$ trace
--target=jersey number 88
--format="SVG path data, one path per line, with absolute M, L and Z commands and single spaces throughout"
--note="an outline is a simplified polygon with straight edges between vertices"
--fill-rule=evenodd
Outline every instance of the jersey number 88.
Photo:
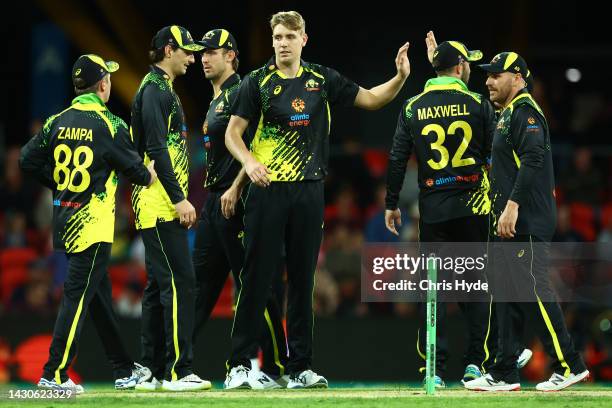
M 54 150 L 54 159 L 56 163 L 53 174 L 53 178 L 57 185 L 57 190 L 62 191 L 68 188 L 68 190 L 77 193 L 85 191 L 89 186 L 91 178 L 87 170 L 93 161 L 93 152 L 91 148 L 87 146 L 79 146 L 73 152 L 71 148 L 65 144 L 60 144 Z M 76 174 L 81 174 L 81 179 L 79 184 L 75 185 Z M 72 158 L 72 169 L 69 167 Z

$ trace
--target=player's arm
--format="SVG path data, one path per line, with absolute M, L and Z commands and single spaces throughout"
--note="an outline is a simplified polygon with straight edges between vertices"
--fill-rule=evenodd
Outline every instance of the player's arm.
M 399 116 L 392 147 L 390 154 L 387 175 L 387 188 L 385 202 L 385 224 L 388 230 L 397 235 L 399 235 L 395 226 L 401 226 L 401 213 L 398 207 L 399 196 L 405 177 L 407 163 L 411 155 L 414 143 L 414 139 L 409 125 L 409 121 L 407 117 L 408 112 L 407 104 L 404 104 Z
M 197 218 L 195 209 L 185 196 L 176 177 L 167 146 L 167 137 L 171 108 L 173 102 L 172 97 L 168 92 L 162 92 L 157 86 L 148 86 L 143 93 L 143 104 L 142 109 L 145 143 L 145 150 L 148 156 L 155 162 L 154 166 L 158 178 L 176 209 L 181 224 L 189 228 L 194 224 Z
M 410 64 L 407 53 L 409 47 L 409 43 L 405 43 L 398 51 L 395 61 L 397 72 L 395 76 L 388 81 L 371 89 L 367 89 L 360 87 L 354 102 L 354 106 L 368 110 L 376 110 L 381 108 L 394 99 L 401 89 L 410 73 Z
M 484 148 L 483 152 L 488 168 L 491 163 L 491 154 L 493 138 L 497 122 L 495 110 L 489 101 L 483 98 L 481 106 L 482 107 L 484 124 Z
M 152 184 L 156 179 L 156 174 L 154 169 L 154 160 L 150 161 L 153 165 L 145 166 L 142 159 L 136 150 L 130 138 L 129 132 L 125 123 L 121 121 L 118 126 L 114 138 L 109 136 L 102 139 L 104 142 L 104 158 L 111 166 L 120 172 L 133 184 L 148 186 Z
M 262 187 L 268 186 L 270 182 L 267 176 L 270 172 L 268 168 L 257 160 L 251 153 L 244 142 L 243 136 L 251 120 L 256 120 L 261 113 L 259 86 L 256 79 L 252 75 L 248 75 L 241 83 L 236 99 L 231 106 L 231 111 L 232 115 L 228 124 L 225 135 L 225 143 L 228 150 L 237 160 L 241 162 L 246 173 L 251 180 L 256 184 Z
M 542 119 L 530 107 L 523 105 L 514 111 L 510 129 L 513 151 L 520 163 L 514 186 L 504 210 L 498 221 L 498 234 L 505 238 L 514 237 L 516 223 L 520 206 L 525 204 L 529 198 L 529 193 L 536 179 L 536 174 L 543 166 L 547 146 L 545 126 Z
M 143 93 L 142 100 L 142 112 L 144 128 L 145 150 L 148 156 L 155 161 L 155 170 L 160 181 L 171 201 L 175 205 L 186 199 L 184 194 L 176 177 L 172 164 L 167 145 L 168 123 L 170 116 L 172 101 L 171 95 L 161 90 L 155 86 L 147 86 Z
M 249 182 L 249 178 L 244 167 L 242 167 L 240 171 L 234 180 L 232 184 L 224 193 L 221 197 L 221 211 L 223 216 L 227 219 L 231 218 L 235 213 L 235 207 L 241 195 L 244 188 Z
M 49 146 L 49 135 L 50 127 L 53 119 L 49 119 L 41 131 L 36 134 L 21 150 L 19 161 L 19 166 L 24 173 L 28 174 L 37 179 L 40 183 L 53 190 L 56 188 L 56 183 L 53 178 L 53 166 L 50 161 L 51 159 L 51 152 Z

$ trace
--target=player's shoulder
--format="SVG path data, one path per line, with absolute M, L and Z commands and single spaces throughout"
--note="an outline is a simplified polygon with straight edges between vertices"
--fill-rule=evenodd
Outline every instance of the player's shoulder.
M 113 134 L 117 133 L 117 131 L 122 130 L 127 130 L 128 128 L 127 124 L 126 123 L 123 119 L 109 111 L 110 110 L 106 110 L 101 113 L 107 118 L 107 119 L 111 126 L 110 127 L 111 129 Z

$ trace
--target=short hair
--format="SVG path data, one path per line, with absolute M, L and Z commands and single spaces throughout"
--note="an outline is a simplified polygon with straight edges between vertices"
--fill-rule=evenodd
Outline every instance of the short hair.
M 298 12 L 294 11 L 281 11 L 271 16 L 270 23 L 272 32 L 277 25 L 281 24 L 291 30 L 300 32 L 305 34 L 305 26 L 306 24 L 304 19 Z
M 438 76 L 449 76 L 453 74 L 454 74 L 456 65 L 450 67 L 435 71 Z
M 237 51 L 234 50 L 235 57 L 232 61 L 232 68 L 236 73 L 238 70 L 239 64 L 239 60 Z M 223 55 L 226 55 L 230 50 L 223 48 Z
M 105 75 L 98 81 L 92 85 L 86 88 L 77 88 L 75 85 L 74 89 L 75 95 L 78 96 L 89 93 L 97 93 L 100 82 L 104 81 L 106 77 L 109 74 Z
M 165 55 L 165 44 L 164 46 L 159 48 L 150 50 L 148 54 L 150 62 L 154 64 L 160 62 L 164 59 Z M 174 51 L 178 48 L 175 44 L 166 44 L 171 46 Z

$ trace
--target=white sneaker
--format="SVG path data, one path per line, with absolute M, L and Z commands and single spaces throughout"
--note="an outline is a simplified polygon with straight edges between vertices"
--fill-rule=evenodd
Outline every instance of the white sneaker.
M 190 374 L 180 379 L 171 381 L 164 380 L 161 387 L 163 391 L 179 392 L 188 391 L 192 391 L 209 390 L 212 386 L 210 381 L 204 380 L 195 374 Z
M 249 379 L 252 389 L 260 390 L 263 389 L 277 389 L 286 388 L 289 378 L 287 375 L 281 376 L 275 380 L 264 372 L 260 371 L 254 372 L 252 369 L 249 374 Z
M 252 358 L 251 360 L 250 358 L 251 366 L 251 373 L 256 373 L 260 371 L 259 360 L 258 358 Z
M 588 378 L 589 374 L 588 369 L 578 374 L 570 373 L 571 374 L 567 377 L 557 373 L 553 373 L 549 380 L 536 385 L 536 390 L 541 391 L 558 391 L 568 387 L 579 382 L 584 381 Z
M 138 384 L 143 383 L 151 378 L 152 374 L 150 369 L 141 365 L 137 363 L 134 363 L 131 376 L 118 379 L 115 380 L 115 389 L 120 390 L 126 389 L 130 389 L 134 388 Z
M 70 379 L 59 385 L 55 380 L 48 380 L 42 377 L 37 384 L 38 388 L 46 389 L 61 390 L 69 390 L 73 391 L 77 395 L 84 393 L 84 388 L 80 385 L 76 384 Z
M 328 388 L 328 382 L 324 377 L 319 375 L 315 373 L 309 369 L 302 372 L 295 376 L 291 376 L 288 384 L 287 385 L 287 389 L 319 388 Z
M 490 374 L 486 374 L 479 378 L 469 381 L 464 382 L 464 387 L 469 390 L 478 391 L 516 391 L 520 390 L 520 383 L 507 383 L 503 381 L 498 381 L 494 379 Z
M 150 380 L 140 383 L 135 386 L 135 390 L 140 391 L 152 392 L 157 391 L 161 391 L 162 383 L 154 377 L 151 377 Z
M 253 389 L 249 376 L 250 369 L 241 365 L 235 367 L 232 367 L 227 375 L 224 384 L 224 389 Z
M 516 364 L 518 369 L 525 367 L 531 358 L 533 354 L 531 350 L 527 348 L 525 348 L 521 353 L 518 358 Z

